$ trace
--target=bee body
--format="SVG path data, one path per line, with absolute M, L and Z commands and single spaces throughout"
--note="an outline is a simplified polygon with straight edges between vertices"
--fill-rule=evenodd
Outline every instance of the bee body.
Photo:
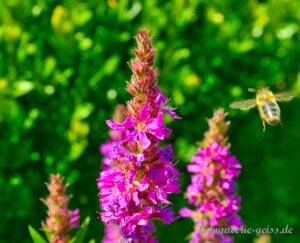
M 289 101 L 295 97 L 296 96 L 289 92 L 286 92 L 275 94 L 267 88 L 265 88 L 267 87 L 259 89 L 256 93 L 256 99 L 250 99 L 231 103 L 229 107 L 237 109 L 247 110 L 256 106 L 257 106 L 263 125 L 263 131 L 265 131 L 266 123 L 267 123 L 272 126 L 277 126 L 275 125 L 281 124 L 280 109 L 277 103 L 277 101 L 285 102 Z
M 260 116 L 263 122 L 263 123 L 267 123 L 272 126 L 275 126 L 281 123 L 280 110 L 280 109 L 276 101 L 274 94 L 269 90 L 265 88 L 264 88 L 260 90 L 259 90 L 256 95 L 256 101 Z

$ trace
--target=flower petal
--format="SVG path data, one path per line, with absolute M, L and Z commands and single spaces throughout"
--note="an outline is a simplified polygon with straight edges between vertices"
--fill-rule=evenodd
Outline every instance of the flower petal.
M 183 217 L 191 217 L 194 213 L 194 211 L 186 207 L 182 208 L 179 212 L 179 214 Z
M 148 148 L 151 144 L 151 142 L 148 138 L 145 132 L 144 131 L 140 131 L 139 135 L 138 136 L 139 141 L 141 144 L 141 145 L 144 149 Z
M 148 104 L 145 104 L 141 109 L 138 116 L 139 120 L 139 121 L 143 122 L 141 121 L 146 121 L 150 116 L 150 108 Z

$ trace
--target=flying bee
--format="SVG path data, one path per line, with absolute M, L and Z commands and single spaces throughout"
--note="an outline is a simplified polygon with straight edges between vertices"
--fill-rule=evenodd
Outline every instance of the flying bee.
M 268 87 L 264 87 L 256 91 L 256 90 L 252 89 L 248 89 L 249 92 L 256 92 L 256 99 L 251 99 L 239 101 L 234 102 L 230 104 L 230 107 L 236 109 L 247 110 L 253 108 L 257 106 L 260 116 L 262 120 L 263 128 L 265 132 L 266 124 L 267 123 L 272 126 L 277 126 L 275 125 L 281 124 L 280 109 L 277 102 L 288 102 L 296 96 L 289 92 L 284 92 L 275 94 L 271 91 L 270 91 Z

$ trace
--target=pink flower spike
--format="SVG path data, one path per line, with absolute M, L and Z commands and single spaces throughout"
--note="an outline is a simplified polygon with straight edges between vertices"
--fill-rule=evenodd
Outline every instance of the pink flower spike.
M 42 228 L 50 237 L 50 242 L 54 242 L 67 243 L 71 237 L 68 234 L 72 227 L 79 227 L 79 209 L 74 210 L 73 212 L 69 210 L 68 205 L 70 198 L 70 196 L 65 195 L 65 193 L 67 186 L 62 183 L 64 178 L 59 175 L 50 174 L 50 181 L 47 185 L 50 194 L 47 198 L 42 200 L 48 208 L 47 216 L 46 221 L 42 223 Z
M 171 107 L 165 105 L 167 101 L 158 86 L 158 72 L 154 65 L 155 51 L 153 47 L 147 30 L 140 30 L 136 35 L 137 46 L 135 59 L 130 62 L 132 73 L 131 82 L 127 82 L 127 91 L 134 96 L 128 103 L 124 113 L 124 119 L 117 121 L 105 121 L 110 128 L 112 149 L 105 148 L 105 155 L 110 156 L 103 159 L 103 163 L 109 164 L 100 174 L 98 181 L 99 197 L 101 208 L 100 218 L 106 224 L 116 224 L 120 231 L 120 242 L 142 242 L 153 243 L 157 241 L 153 235 L 154 231 L 152 220 L 160 220 L 168 224 L 177 219 L 172 214 L 172 210 L 165 207 L 170 204 L 169 195 L 180 192 L 179 180 L 179 172 L 174 165 L 174 157 L 170 145 L 163 149 L 158 144 L 173 132 L 165 126 L 164 119 L 164 112 L 174 118 L 178 118 Z
M 191 183 L 188 187 L 186 194 L 189 203 L 193 205 L 194 211 L 184 208 L 180 210 L 180 215 L 184 217 L 190 217 L 194 222 L 194 231 L 192 235 L 191 243 L 206 242 L 218 242 L 222 243 L 229 242 L 233 242 L 233 237 L 225 234 L 208 233 L 202 234 L 198 233 L 200 229 L 209 229 L 213 227 L 229 228 L 234 227 L 239 227 L 243 224 L 240 218 L 236 213 L 240 210 L 240 199 L 236 194 L 234 190 L 235 186 L 235 179 L 240 173 L 241 166 L 234 156 L 230 155 L 229 146 L 226 135 L 228 122 L 224 122 L 226 115 L 222 109 L 215 111 L 213 118 L 208 120 L 210 128 L 205 134 L 205 138 L 202 143 L 204 146 L 198 149 L 196 156 L 192 157 L 191 164 L 187 166 L 187 170 L 192 173 Z

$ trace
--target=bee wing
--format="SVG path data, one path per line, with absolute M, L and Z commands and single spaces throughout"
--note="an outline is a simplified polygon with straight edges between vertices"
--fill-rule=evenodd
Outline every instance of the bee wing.
M 254 99 L 247 99 L 249 100 L 245 100 L 233 102 L 229 105 L 230 107 L 236 109 L 247 110 L 255 107 L 256 105 L 256 100 Z
M 291 92 L 281 92 L 283 93 L 278 93 L 274 95 L 276 100 L 276 101 L 281 102 L 287 102 L 293 99 L 296 95 Z

